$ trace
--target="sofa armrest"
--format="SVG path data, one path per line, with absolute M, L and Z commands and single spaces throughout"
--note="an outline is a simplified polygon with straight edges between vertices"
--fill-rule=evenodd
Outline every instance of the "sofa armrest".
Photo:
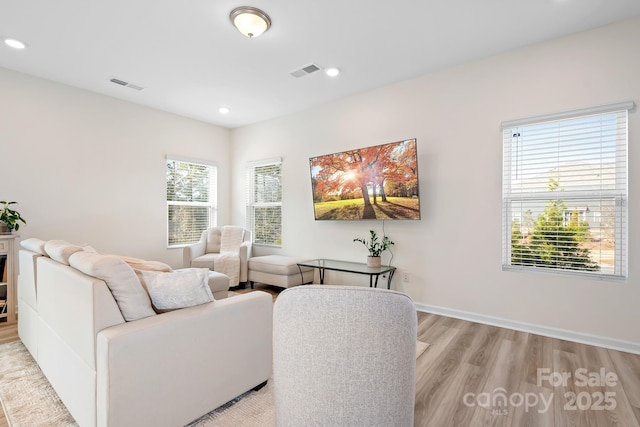
M 264 292 L 252 292 L 202 305 L 175 311 L 104 329 L 98 334 L 97 351 L 97 378 L 98 426 L 146 425 L 163 426 L 184 425 L 270 378 L 272 371 L 272 296 Z
M 247 261 L 252 255 L 252 243 L 249 241 L 245 241 L 243 242 L 242 242 L 239 249 L 240 253 L 241 260 Z
M 239 282 L 247 282 L 248 278 L 248 259 L 251 258 L 252 245 L 251 241 L 243 241 L 239 248 L 240 266 L 240 271 Z
M 206 248 L 206 238 L 205 231 L 198 242 L 183 247 L 183 268 L 191 268 L 191 262 L 196 258 L 205 254 Z

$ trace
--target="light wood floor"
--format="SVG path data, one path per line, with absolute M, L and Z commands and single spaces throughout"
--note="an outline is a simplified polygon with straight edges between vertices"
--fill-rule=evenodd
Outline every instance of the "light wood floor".
M 456 319 L 418 312 L 418 339 L 431 345 L 417 360 L 415 426 L 455 427 L 464 426 L 574 426 L 579 427 L 640 426 L 640 356 Z M 17 325 L 0 324 L 0 344 L 17 340 Z M 581 386 L 582 379 L 600 375 L 602 368 L 610 384 Z M 553 388 L 547 378 L 554 379 L 568 373 L 572 376 L 563 383 Z M 278 288 L 256 286 L 261 290 L 265 290 L 277 298 Z M 8 426 L 3 412 L 0 416 L 0 427 Z M 507 398 L 506 406 L 500 406 L 500 395 Z M 572 395 L 566 393 L 575 393 L 575 402 L 570 400 Z M 243 293 L 251 290 L 236 290 Z
M 640 419 L 640 356 L 531 334 L 419 312 L 418 317 L 418 339 L 432 344 L 417 361 L 416 407 L 415 412 L 416 426 L 608 426 L 638 426 Z M 499 406 L 493 399 L 501 395 L 508 399 L 506 406 Z M 552 388 L 551 383 L 557 376 L 558 386 Z M 596 375 L 605 381 L 608 374 L 608 383 L 597 381 Z M 540 397 L 541 393 L 548 405 L 544 404 Z M 560 379 L 564 373 L 566 380 Z M 605 375 L 600 375 L 603 368 Z
M 17 329 L 17 323 L 8 324 L 5 322 L 0 322 L 0 344 L 16 341 L 19 339 Z

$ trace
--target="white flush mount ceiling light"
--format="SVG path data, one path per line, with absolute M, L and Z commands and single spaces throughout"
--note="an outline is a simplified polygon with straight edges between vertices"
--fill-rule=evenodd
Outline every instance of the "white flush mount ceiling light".
M 250 38 L 257 37 L 269 29 L 271 25 L 271 21 L 268 15 L 260 9 L 248 6 L 242 6 L 232 10 L 230 14 L 230 20 L 241 33 Z
M 223 106 L 218 109 L 219 113 L 224 115 L 229 113 L 230 111 L 231 110 L 227 107 Z
M 3 40 L 6 45 L 15 49 L 25 49 L 27 46 L 27 44 L 19 40 L 11 38 L 7 38 Z

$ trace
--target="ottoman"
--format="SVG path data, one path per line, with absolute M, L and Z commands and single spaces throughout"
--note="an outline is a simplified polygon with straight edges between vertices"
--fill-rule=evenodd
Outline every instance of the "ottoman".
M 208 283 L 214 298 L 214 299 L 218 300 L 223 299 L 228 297 L 228 293 L 230 282 L 230 278 L 226 275 L 222 273 L 213 271 L 209 271 L 209 276 Z
M 297 258 L 279 255 L 268 255 L 264 256 L 253 257 L 248 260 L 248 279 L 252 289 L 254 282 L 257 282 L 284 288 L 286 288 L 298 285 L 312 283 L 314 279 L 314 269 L 310 267 L 302 267 L 302 276 L 299 268 L 296 263 L 308 260 L 304 258 Z

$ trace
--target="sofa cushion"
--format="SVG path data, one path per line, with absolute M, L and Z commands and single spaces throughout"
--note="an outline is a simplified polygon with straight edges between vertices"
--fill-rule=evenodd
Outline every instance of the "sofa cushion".
M 21 241 L 20 243 L 23 248 L 35 253 L 43 255 L 46 255 L 45 246 L 46 241 L 36 238 L 29 238 Z
M 113 296 L 125 320 L 131 321 L 155 315 L 149 298 L 134 271 L 129 265 L 117 256 L 80 251 L 73 254 L 69 259 L 70 265 L 83 273 L 105 281 Z
M 215 265 L 216 260 L 219 259 L 220 255 L 219 253 L 208 253 L 193 259 L 191 263 L 191 267 L 196 268 L 208 268 L 213 270 Z
M 169 272 L 173 269 L 168 265 L 164 263 L 157 261 L 150 261 L 131 257 L 116 255 L 117 256 L 131 266 L 135 270 L 157 271 L 160 272 Z
M 66 265 L 70 265 L 69 260 L 70 256 L 75 253 L 84 250 L 82 246 L 75 245 L 63 240 L 50 240 L 45 243 L 44 249 L 47 255 L 52 259 L 58 262 Z
M 211 290 L 208 283 L 209 279 L 209 269 L 189 268 L 169 272 L 141 271 L 143 280 L 148 292 L 154 307 L 157 311 L 165 311 L 189 307 L 210 302 L 214 300 Z
M 216 299 L 215 293 L 222 292 L 228 291 L 230 285 L 230 281 L 229 277 L 222 273 L 214 271 L 209 271 L 208 282 L 209 287 L 214 295 L 214 299 Z

